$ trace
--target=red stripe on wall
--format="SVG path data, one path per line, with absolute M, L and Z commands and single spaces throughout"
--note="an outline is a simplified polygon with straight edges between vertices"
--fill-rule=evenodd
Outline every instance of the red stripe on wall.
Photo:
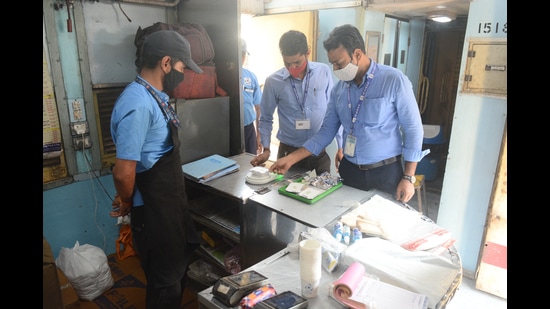
M 483 251 L 482 262 L 488 264 L 496 266 L 507 270 L 507 246 L 502 245 L 490 242 L 487 242 Z

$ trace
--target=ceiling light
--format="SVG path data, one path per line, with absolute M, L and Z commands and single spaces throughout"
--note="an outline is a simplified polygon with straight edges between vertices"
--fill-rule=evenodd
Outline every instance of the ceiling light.
M 456 18 L 456 14 L 453 13 L 448 11 L 435 11 L 437 12 L 432 12 L 428 13 L 428 19 L 430 19 L 434 21 L 444 23 L 449 22 L 455 19 Z

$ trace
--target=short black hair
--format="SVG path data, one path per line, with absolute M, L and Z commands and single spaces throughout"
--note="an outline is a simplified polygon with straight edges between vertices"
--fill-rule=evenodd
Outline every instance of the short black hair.
M 308 48 L 307 39 L 304 33 L 294 30 L 289 30 L 282 35 L 279 41 L 279 45 L 280 51 L 283 56 L 293 56 L 297 54 L 303 55 L 308 52 Z
M 359 49 L 366 54 L 365 46 L 365 42 L 358 29 L 350 24 L 346 24 L 341 26 L 335 27 L 331 32 L 328 37 L 323 43 L 324 48 L 328 52 L 332 50 L 336 49 L 341 45 L 346 49 L 351 57 L 355 49 Z
M 155 68 L 158 63 L 164 56 L 152 55 L 143 55 L 135 61 L 136 69 L 137 73 L 141 72 L 142 68 L 147 68 L 151 69 Z

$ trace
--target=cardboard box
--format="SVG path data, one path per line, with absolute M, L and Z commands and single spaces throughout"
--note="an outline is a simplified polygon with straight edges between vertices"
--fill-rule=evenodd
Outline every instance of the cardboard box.
M 57 269 L 57 275 L 59 282 L 59 284 L 63 306 L 64 309 L 75 309 L 80 308 L 80 301 L 78 295 L 76 291 L 63 272 L 59 269 Z
M 62 301 L 61 292 L 59 287 L 59 283 L 55 264 L 48 263 L 43 265 L 43 309 L 63 309 L 63 305 Z
M 55 264 L 55 259 L 53 255 L 53 253 L 49 244 L 43 235 L 43 263 L 46 264 Z
M 43 236 L 43 309 L 63 309 L 63 305 L 62 300 L 57 273 L 57 269 L 50 245 Z

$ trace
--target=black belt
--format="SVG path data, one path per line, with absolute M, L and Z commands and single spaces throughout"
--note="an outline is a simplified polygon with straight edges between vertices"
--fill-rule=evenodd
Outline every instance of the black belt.
M 361 170 L 369 170 L 383 166 L 399 161 L 401 157 L 401 155 L 397 155 L 399 156 L 392 157 L 372 164 L 362 164 L 364 165 L 358 164 L 360 165 L 349 162 L 353 165 L 357 167 Z
M 280 142 L 279 145 L 279 147 L 281 147 L 281 145 L 284 150 L 291 150 L 287 152 L 289 154 L 294 151 L 302 147 L 297 147 L 291 146 L 287 144 Z M 326 152 L 326 148 L 324 148 L 319 154 L 319 156 L 325 152 Z M 315 157 L 316 156 L 312 154 L 311 156 Z

